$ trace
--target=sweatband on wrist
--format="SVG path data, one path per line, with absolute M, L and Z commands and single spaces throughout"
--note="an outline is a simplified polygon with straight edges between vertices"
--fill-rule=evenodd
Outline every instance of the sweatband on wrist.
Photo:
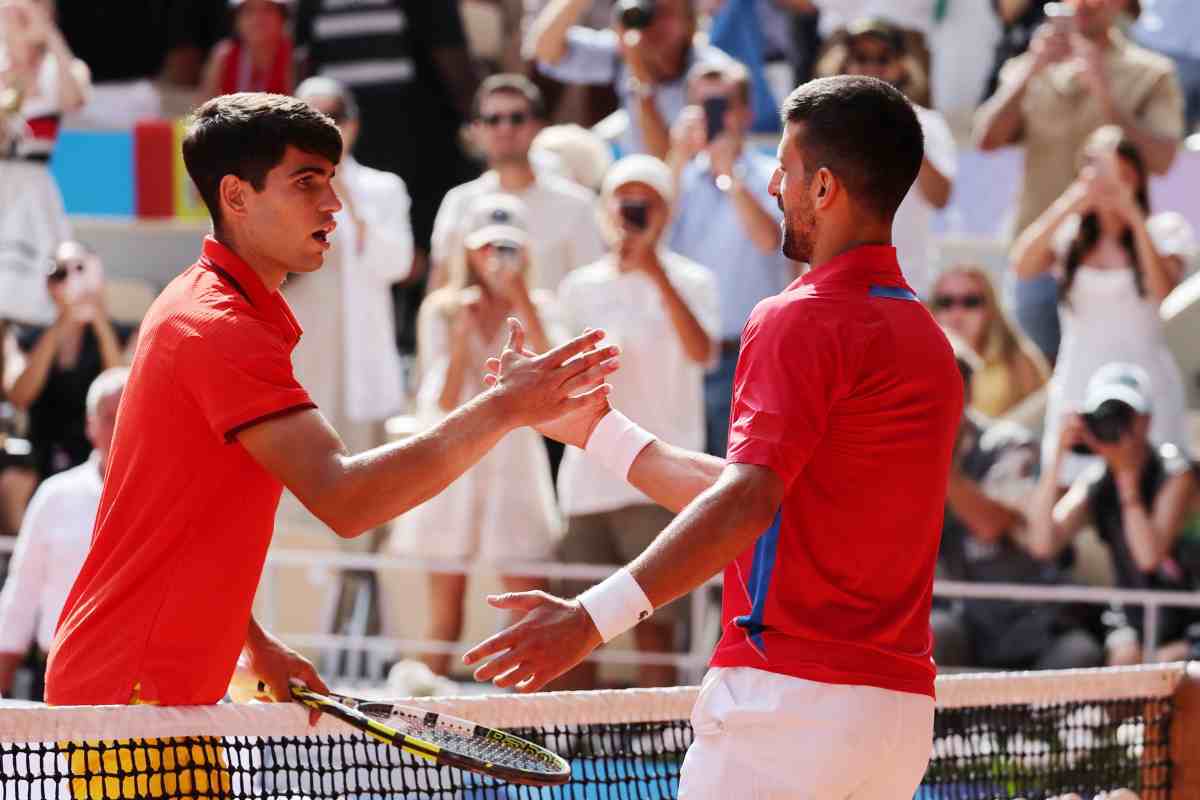
M 648 598 L 628 569 L 622 568 L 600 583 L 593 586 L 579 595 L 578 599 L 591 618 L 606 643 L 633 627 L 639 622 L 652 614 L 654 609 Z
M 600 421 L 590 436 L 584 448 L 585 453 L 623 480 L 627 478 L 630 468 L 640 452 L 658 437 L 642 428 L 614 409 L 609 411 Z

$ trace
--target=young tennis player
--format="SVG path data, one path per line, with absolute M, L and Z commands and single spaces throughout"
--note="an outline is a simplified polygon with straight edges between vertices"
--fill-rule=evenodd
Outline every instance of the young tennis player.
M 213 235 L 204 240 L 200 260 L 169 284 L 147 313 L 118 418 L 90 552 L 65 604 L 48 658 L 46 697 L 50 704 L 210 704 L 222 699 L 243 649 L 251 670 L 267 683 L 275 699 L 290 699 L 289 678 L 300 678 L 313 690 L 328 691 L 309 662 L 261 629 L 250 613 L 283 485 L 338 534 L 351 537 L 382 524 L 436 494 L 473 464 L 510 430 L 570 411 L 603 407 L 607 390 L 602 377 L 615 369 L 615 349 L 594 347 L 603 334 L 592 332 L 541 356 L 524 355 L 520 330 L 511 334 L 501 381 L 420 436 L 355 455 L 350 454 L 294 378 L 289 356 L 302 331 L 278 290 L 287 275 L 320 269 L 341 204 L 330 183 L 343 148 L 336 124 L 301 101 L 276 95 L 239 94 L 215 98 L 199 108 L 183 143 L 184 162 L 213 219 Z
M 743 797 L 911 800 L 931 755 L 935 677 L 929 621 L 933 578 L 951 456 L 964 395 L 950 345 L 903 278 L 891 242 L 892 216 L 918 174 L 923 150 L 921 127 L 903 94 L 875 78 L 843 77 L 813 81 L 792 92 L 783 109 L 786 124 L 771 190 L 785 212 L 783 252 L 814 267 L 782 293 L 758 304 L 744 329 L 734 388 L 730 440 L 725 461 L 665 445 L 618 413 L 589 411 L 542 429 L 585 450 L 661 504 L 682 513 L 632 564 L 571 601 L 535 592 L 489 598 L 495 607 L 526 610 L 523 620 L 466 654 L 480 679 L 530 692 L 565 671 L 594 649 L 724 568 L 724 629 L 691 719 L 696 737 L 683 766 L 679 795 L 682 799 Z M 490 364 L 503 381 L 504 364 Z

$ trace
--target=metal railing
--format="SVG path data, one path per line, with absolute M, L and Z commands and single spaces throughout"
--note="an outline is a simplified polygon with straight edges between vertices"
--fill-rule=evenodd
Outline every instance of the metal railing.
M 436 572 L 474 576 L 502 574 L 587 581 L 601 581 L 618 567 L 609 565 L 571 564 L 541 561 L 473 562 L 403 558 L 381 554 L 283 548 L 269 550 L 261 586 L 260 607 L 263 624 L 274 631 L 280 601 L 277 570 L 282 567 L 306 567 L 335 572 L 348 570 L 365 571 L 388 570 L 421 573 Z M 1146 659 L 1150 661 L 1158 645 L 1160 611 L 1165 608 L 1200 608 L 1200 592 L 1121 589 L 1078 585 L 1050 585 L 935 581 L 934 593 L 936 597 L 990 599 L 1036 603 L 1077 603 L 1100 605 L 1140 606 L 1144 612 L 1143 648 Z M 693 591 L 687 599 L 691 606 L 690 648 L 684 653 L 643 653 L 602 647 L 591 658 L 604 663 L 674 665 L 690 680 L 698 680 L 706 666 L 714 642 L 708 632 L 712 606 L 704 591 Z M 276 634 L 295 646 L 317 650 L 369 651 L 385 656 L 403 652 L 462 654 L 468 644 L 381 636 L 300 633 L 278 630 Z M 13 551 L 15 539 L 0 536 L 0 554 Z M 719 587 L 722 581 L 715 575 L 704 586 Z

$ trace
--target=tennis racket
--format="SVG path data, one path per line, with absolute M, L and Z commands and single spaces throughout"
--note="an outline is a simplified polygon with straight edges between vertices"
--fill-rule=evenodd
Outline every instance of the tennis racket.
M 442 766 L 456 767 L 514 783 L 533 785 L 556 785 L 566 783 L 572 774 L 569 763 L 558 755 L 532 742 L 508 733 L 459 718 L 414 707 L 374 701 L 367 701 L 339 695 L 324 695 L 300 686 L 292 686 L 293 698 L 306 706 L 334 716 L 375 739 L 391 744 L 412 755 Z

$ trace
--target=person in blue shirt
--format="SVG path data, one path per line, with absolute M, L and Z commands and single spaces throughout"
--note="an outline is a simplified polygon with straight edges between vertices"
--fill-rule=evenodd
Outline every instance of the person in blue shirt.
M 667 246 L 710 269 L 716 275 L 720 305 L 720 358 L 705 378 L 706 451 L 716 456 L 725 456 L 734 372 L 738 358 L 740 333 L 754 306 L 764 298 L 780 292 L 795 276 L 795 266 L 780 253 L 782 212 L 767 192 L 775 166 L 774 159 L 747 146 L 745 137 L 753 121 L 750 73 L 740 62 L 726 61 L 697 64 L 688 75 L 689 106 L 684 109 L 674 127 L 669 161 L 678 178 L 678 201 L 675 219 L 667 237 Z M 709 141 L 703 103 L 721 97 L 727 108 L 721 120 L 722 130 Z

